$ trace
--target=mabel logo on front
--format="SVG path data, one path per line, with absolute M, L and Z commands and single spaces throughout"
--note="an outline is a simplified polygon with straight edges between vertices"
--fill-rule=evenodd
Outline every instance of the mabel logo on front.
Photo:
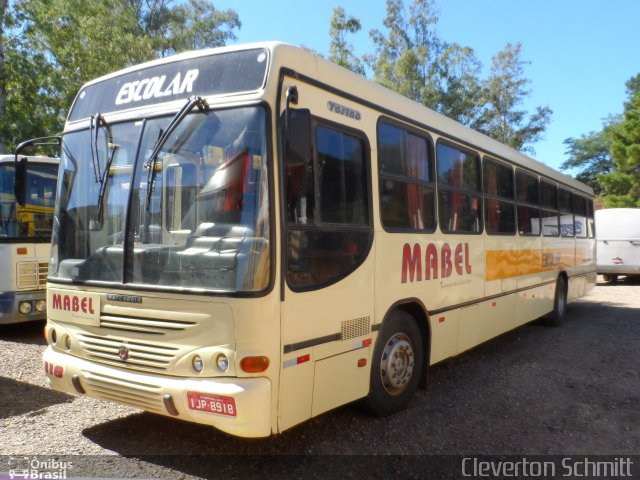
M 72 291 L 49 289 L 47 296 L 47 303 L 48 315 L 50 319 L 70 323 L 99 326 L 100 308 L 100 295 L 93 293 Z

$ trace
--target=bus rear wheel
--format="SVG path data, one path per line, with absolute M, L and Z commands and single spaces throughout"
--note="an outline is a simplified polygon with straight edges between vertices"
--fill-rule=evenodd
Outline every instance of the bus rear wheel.
M 394 311 L 383 324 L 378 336 L 375 346 L 372 360 L 370 393 L 366 399 L 366 404 L 371 413 L 378 416 L 386 416 L 405 409 L 418 387 L 424 360 L 424 350 L 420 330 L 412 316 L 403 311 Z
M 547 318 L 547 323 L 552 326 L 560 326 L 566 315 L 568 299 L 567 296 L 567 284 L 565 278 L 561 276 L 557 278 L 555 290 L 554 303 L 554 308 Z

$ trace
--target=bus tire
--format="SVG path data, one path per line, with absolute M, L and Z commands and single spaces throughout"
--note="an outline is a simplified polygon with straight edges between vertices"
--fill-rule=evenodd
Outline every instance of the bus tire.
M 554 306 L 553 310 L 547 318 L 547 324 L 554 326 L 560 326 L 566 316 L 567 306 L 567 283 L 564 277 L 560 276 L 557 278 L 554 299 Z
M 372 359 L 370 392 L 366 400 L 366 406 L 371 413 L 377 416 L 386 416 L 402 410 L 407 406 L 418 387 L 424 360 L 424 354 L 423 341 L 417 324 L 412 316 L 405 311 L 395 310 L 384 322 L 377 338 Z
M 618 275 L 616 274 L 605 274 L 604 273 L 603 278 L 605 281 L 606 282 L 613 283 L 617 283 L 618 277 Z

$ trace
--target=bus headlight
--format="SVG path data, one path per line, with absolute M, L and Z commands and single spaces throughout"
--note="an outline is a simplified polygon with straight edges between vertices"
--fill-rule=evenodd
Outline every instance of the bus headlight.
M 194 370 L 198 373 L 202 372 L 204 365 L 202 358 L 198 355 L 195 355 L 192 360 L 192 366 Z
M 227 356 L 222 353 L 217 356 L 216 361 L 217 368 L 223 373 L 227 371 L 229 366 L 229 362 Z
M 35 306 L 36 311 L 40 313 L 44 312 L 46 309 L 46 300 L 42 299 L 36 301 Z
M 26 301 L 19 303 L 19 310 L 21 314 L 27 315 L 31 313 L 32 309 L 33 308 L 31 303 Z

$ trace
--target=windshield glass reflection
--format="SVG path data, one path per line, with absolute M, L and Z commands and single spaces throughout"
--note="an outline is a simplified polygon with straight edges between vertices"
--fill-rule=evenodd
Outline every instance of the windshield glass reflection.
M 155 162 L 148 162 L 150 153 L 171 117 L 111 125 L 112 141 L 103 143 L 104 157 L 113 156 L 104 186 L 101 221 L 97 221 L 99 189 L 91 162 L 89 131 L 66 134 L 64 138 L 60 185 L 61 200 L 54 231 L 52 275 L 57 278 L 79 281 L 100 281 L 230 291 L 257 291 L 265 289 L 269 282 L 269 215 L 265 121 L 264 111 L 260 106 L 213 112 L 193 112 L 184 119 L 166 141 Z

